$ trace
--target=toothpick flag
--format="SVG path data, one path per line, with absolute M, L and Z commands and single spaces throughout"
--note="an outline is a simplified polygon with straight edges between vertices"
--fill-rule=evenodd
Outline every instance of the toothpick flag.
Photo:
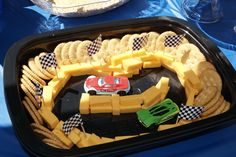
M 40 63 L 43 69 L 48 69 L 46 68 L 52 67 L 56 68 L 57 66 L 57 62 L 55 56 L 55 54 L 53 53 L 49 53 L 43 56 L 39 57 Z
M 148 35 L 143 35 L 145 36 L 138 37 L 133 39 L 133 45 L 132 50 L 135 50 L 133 51 L 138 50 L 139 50 L 145 46 L 147 44 L 148 40 Z
M 43 93 L 43 89 L 40 84 L 36 83 L 35 86 L 35 91 L 36 99 L 38 103 L 38 107 L 42 106 L 41 105 L 41 98 Z
M 90 46 L 89 44 L 87 48 L 88 54 L 90 56 L 91 56 L 97 53 L 97 51 L 98 53 L 100 49 L 102 44 L 102 35 L 100 34 L 97 39 L 94 40 L 92 44 L 91 42 Z
M 203 112 L 203 108 L 205 107 L 201 106 L 189 106 L 181 104 L 180 111 L 178 117 L 179 118 L 181 118 L 187 120 L 192 120 L 198 118 L 199 118 L 200 114 Z
M 164 46 L 167 47 L 175 47 L 181 44 L 182 41 L 185 35 L 169 35 L 165 37 Z
M 63 127 L 62 125 L 62 130 L 63 130 L 65 134 L 69 134 L 72 129 L 79 126 L 79 125 L 83 126 L 83 122 L 80 114 L 78 113 L 76 114 L 64 122 Z

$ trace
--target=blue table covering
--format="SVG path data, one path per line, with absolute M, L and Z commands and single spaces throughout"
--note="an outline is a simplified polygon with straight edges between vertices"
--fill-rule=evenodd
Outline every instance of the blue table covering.
M 130 2 L 118 8 L 103 14 L 84 18 L 65 18 L 54 16 L 32 4 L 30 1 L 24 0 L 12 0 L 10 1 L 4 0 L 2 9 L 0 6 L 0 64 L 3 65 L 4 56 L 8 48 L 16 41 L 26 36 L 49 31 L 82 26 L 83 25 L 101 22 L 108 22 L 114 20 L 158 16 L 173 16 L 184 19 L 186 18 L 181 14 L 180 0 L 130 0 Z M 215 156 L 213 157 L 230 156 L 235 156 L 236 152 L 234 148 L 236 144 L 236 124 L 235 124 L 228 127 L 206 134 L 170 145 L 145 151 L 128 155 L 126 156 L 149 156 L 170 157 L 174 156 L 189 157 L 199 156 L 204 157 Z M 4 98 L 3 87 L 3 67 L 0 65 L 0 157 L 25 157 L 29 155 L 23 150 L 16 137 L 8 114 Z M 234 67 L 236 69 L 236 52 L 219 46 L 219 47 Z

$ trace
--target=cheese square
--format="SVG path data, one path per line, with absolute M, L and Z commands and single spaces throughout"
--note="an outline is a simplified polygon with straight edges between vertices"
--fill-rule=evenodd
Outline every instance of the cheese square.
M 131 59 L 126 59 L 122 61 L 123 68 L 126 72 L 130 72 L 141 69 L 142 67 L 143 62 L 138 58 L 129 58 Z

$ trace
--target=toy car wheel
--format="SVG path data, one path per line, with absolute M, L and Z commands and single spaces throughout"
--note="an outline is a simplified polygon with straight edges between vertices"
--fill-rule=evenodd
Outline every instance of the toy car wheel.
M 96 91 L 94 90 L 90 90 L 87 92 L 91 95 L 96 95 Z
M 120 94 L 118 95 L 122 96 L 126 95 L 126 92 L 124 91 L 118 91 L 117 94 Z

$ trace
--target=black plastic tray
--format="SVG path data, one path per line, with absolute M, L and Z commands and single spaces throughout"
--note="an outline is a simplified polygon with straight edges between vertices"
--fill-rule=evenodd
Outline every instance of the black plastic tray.
M 221 51 L 207 37 L 194 27 L 182 20 L 171 17 L 154 17 L 156 18 L 132 19 L 108 23 L 104 23 L 91 26 L 91 25 L 78 28 L 62 30 L 27 37 L 16 43 L 8 50 L 5 60 L 4 67 L 4 81 L 5 97 L 8 109 L 12 122 L 14 128 L 18 138 L 24 149 L 30 154 L 34 156 L 49 157 L 55 156 L 59 157 L 66 156 L 74 157 L 81 156 L 116 156 L 144 150 L 150 148 L 165 145 L 198 135 L 206 133 L 207 131 L 219 129 L 236 121 L 236 73 L 232 66 Z M 30 121 L 27 114 L 21 104 L 21 96 L 20 92 L 19 81 L 21 74 L 21 66 L 27 63 L 27 60 L 43 51 L 52 52 L 55 47 L 58 43 L 74 40 L 83 40 L 88 39 L 92 40 L 102 33 L 103 38 L 119 38 L 128 33 L 135 33 L 146 32 L 148 31 L 155 31 L 161 33 L 165 31 L 173 31 L 179 34 L 185 33 L 188 40 L 192 43 L 199 47 L 206 57 L 208 61 L 212 62 L 221 76 L 223 83 L 222 93 L 225 99 L 231 103 L 231 107 L 229 111 L 225 113 L 193 123 L 175 128 L 159 132 L 153 132 L 150 134 L 111 143 L 84 148 L 80 149 L 74 148 L 67 150 L 56 149 L 45 144 L 34 134 L 30 126 Z M 55 113 L 64 116 L 57 109 L 53 109 Z

